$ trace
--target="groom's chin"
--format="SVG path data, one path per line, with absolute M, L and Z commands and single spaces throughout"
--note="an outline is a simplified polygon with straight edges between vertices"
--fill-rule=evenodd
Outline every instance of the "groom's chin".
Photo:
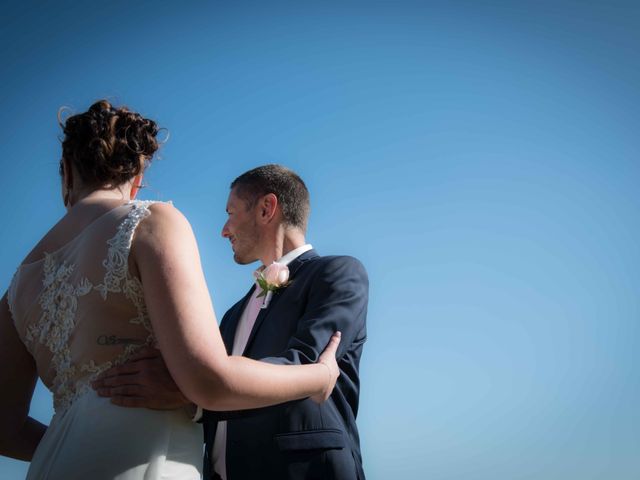
M 238 254 L 234 253 L 234 260 L 237 264 L 242 265 L 246 265 L 254 262 L 256 260 L 250 260 L 244 257 L 239 256 Z

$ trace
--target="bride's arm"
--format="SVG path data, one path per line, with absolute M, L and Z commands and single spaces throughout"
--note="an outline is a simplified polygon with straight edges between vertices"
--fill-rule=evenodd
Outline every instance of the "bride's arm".
M 232 410 L 261 407 L 316 395 L 328 396 L 338 374 L 337 370 L 321 363 L 301 366 L 281 366 L 264 363 L 237 356 L 228 357 L 220 334 L 202 269 L 197 245 L 190 225 L 181 213 L 169 205 L 157 204 L 151 207 L 152 214 L 138 225 L 131 253 L 141 278 L 146 302 L 155 336 L 170 373 L 185 396 L 198 405 L 210 410 Z M 331 348 L 334 355 L 337 340 Z
M 28 416 L 29 407 L 37 379 L 36 369 L 34 361 L 19 338 L 12 320 L 5 294 L 0 303 L 0 393 L 0 449 L 0 455 L 7 456 L 26 461 L 30 461 L 37 446 L 46 430 L 46 426 Z

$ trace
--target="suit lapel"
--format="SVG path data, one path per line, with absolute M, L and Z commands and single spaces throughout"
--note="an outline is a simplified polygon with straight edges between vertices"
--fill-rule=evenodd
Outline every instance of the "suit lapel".
M 260 310 L 250 334 L 245 348 L 243 352 L 243 356 L 247 356 L 247 353 L 261 325 L 269 314 L 274 311 L 276 305 L 284 292 L 278 291 L 274 293 L 274 294 L 267 308 Z M 295 275 L 303 264 L 309 260 L 319 256 L 313 249 L 304 253 L 289 263 L 289 281 L 293 281 Z M 246 303 L 246 298 L 244 303 Z
M 254 284 L 243 298 L 243 299 L 236 303 L 232 309 L 228 314 L 227 317 L 222 323 L 220 330 L 228 355 L 231 355 L 236 332 L 238 324 L 244 310 L 256 287 Z
M 290 262 L 289 267 L 290 277 L 290 281 L 292 281 L 295 275 L 301 266 L 306 262 L 310 260 L 319 256 L 315 250 L 311 249 Z

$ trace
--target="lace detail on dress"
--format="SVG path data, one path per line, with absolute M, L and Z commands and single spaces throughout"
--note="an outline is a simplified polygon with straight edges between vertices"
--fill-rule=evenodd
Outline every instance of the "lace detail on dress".
M 129 321 L 132 323 L 143 325 L 150 334 L 147 343 L 153 343 L 152 331 L 147 312 L 142 285 L 138 278 L 131 276 L 129 270 L 128 261 L 133 235 L 138 224 L 150 214 L 149 206 L 158 202 L 150 201 L 133 201 L 133 208 L 118 228 L 116 235 L 106 242 L 109 246 L 107 257 L 102 264 L 106 270 L 103 283 L 95 287 L 105 301 L 109 292 L 122 293 L 136 306 L 137 316 Z
M 118 227 L 116 233 L 107 243 L 109 247 L 107 257 L 103 262 L 105 273 L 101 284 L 94 285 L 84 276 L 75 286 L 68 280 L 77 266 L 74 264 L 64 262 L 57 264 L 52 254 L 45 254 L 43 276 L 44 289 L 39 298 L 39 303 L 43 313 L 38 321 L 28 326 L 25 335 L 25 345 L 31 349 L 36 341 L 44 345 L 54 354 L 51 361 L 55 374 L 51 389 L 54 396 L 54 407 L 56 412 L 64 411 L 72 404 L 74 400 L 90 390 L 90 383 L 101 373 L 116 365 L 125 363 L 135 351 L 146 345 L 155 343 L 144 299 L 142 284 L 139 279 L 132 276 L 129 271 L 128 262 L 129 253 L 134 232 L 139 222 L 150 214 L 149 207 L 154 201 L 134 201 L 132 209 Z M 143 326 L 149 334 L 143 344 L 127 344 L 118 356 L 110 361 L 97 364 L 92 360 L 79 365 L 72 363 L 69 341 L 76 325 L 76 313 L 78 305 L 78 298 L 88 294 L 94 290 L 98 292 L 105 301 L 109 293 L 122 293 L 134 304 L 137 314 L 128 322 Z
M 76 381 L 74 390 L 75 392 L 64 405 L 65 409 L 69 407 L 73 401 L 91 390 L 90 384 L 94 380 L 103 372 L 113 367 L 125 363 L 132 355 L 134 353 L 144 345 L 137 344 L 128 344 L 125 347 L 123 352 L 111 361 L 100 363 L 102 364 L 97 364 L 92 360 L 81 365 L 79 369 L 80 372 L 90 374 Z M 154 339 L 151 335 L 150 338 Z M 148 341 L 145 345 L 149 344 Z
M 15 325 L 15 308 L 14 306 L 16 294 L 16 288 L 18 281 L 20 270 L 20 268 L 17 268 L 13 276 L 7 291 L 7 300 L 8 306 L 11 316 L 13 322 Z
M 79 366 L 81 372 L 85 372 L 89 374 L 76 382 L 74 399 L 82 395 L 90 390 L 90 383 L 103 372 L 114 366 L 125 363 L 136 351 L 146 345 L 151 345 L 155 342 L 144 298 L 143 288 L 140 280 L 130 274 L 128 260 L 132 241 L 135 230 L 139 223 L 150 214 L 149 206 L 157 202 L 151 201 L 134 201 L 132 209 L 118 227 L 115 235 L 106 242 L 109 246 L 106 259 L 102 262 L 106 271 L 102 283 L 94 287 L 105 301 L 109 293 L 122 293 L 135 305 L 137 316 L 128 321 L 133 324 L 142 325 L 149 334 L 143 344 L 129 344 L 125 346 L 123 352 L 111 361 L 97 364 L 92 360 Z
M 76 286 L 70 283 L 69 278 L 76 265 L 64 263 L 56 264 L 53 256 L 45 253 L 43 275 L 43 283 L 44 289 L 38 300 L 43 313 L 38 321 L 28 326 L 25 336 L 25 340 L 28 348 L 33 348 L 33 343 L 37 341 L 41 344 L 46 345 L 53 354 L 52 361 L 56 374 L 53 380 L 52 389 L 55 395 L 54 404 L 55 409 L 67 406 L 74 396 L 75 389 L 72 383 L 76 371 L 71 361 L 71 353 L 69 349 L 69 338 L 75 327 L 78 297 L 84 296 L 92 290 L 93 286 L 87 278 L 82 278 Z

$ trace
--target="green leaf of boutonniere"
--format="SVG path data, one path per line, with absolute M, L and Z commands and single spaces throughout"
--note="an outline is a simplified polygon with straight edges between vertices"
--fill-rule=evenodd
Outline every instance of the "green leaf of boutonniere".
M 266 280 L 261 274 L 256 277 L 256 281 L 259 287 L 262 291 L 258 294 L 256 298 L 264 297 L 270 291 L 275 293 L 279 290 L 288 286 L 291 282 L 287 281 L 286 283 L 280 284 L 272 284 L 266 281 Z

